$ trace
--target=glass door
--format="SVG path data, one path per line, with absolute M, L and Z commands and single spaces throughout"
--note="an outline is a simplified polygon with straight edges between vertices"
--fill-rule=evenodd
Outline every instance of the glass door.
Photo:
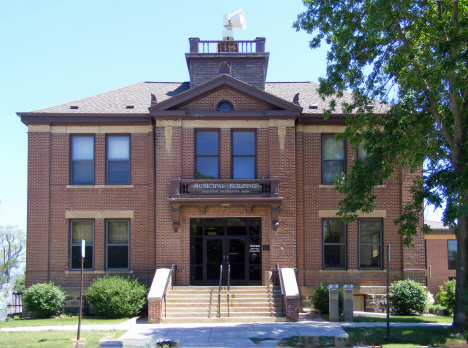
M 219 285 L 220 268 L 223 264 L 223 285 L 227 285 L 227 277 L 228 263 L 231 268 L 231 285 L 260 285 L 262 269 L 261 260 L 261 218 L 195 218 L 190 220 L 190 285 Z

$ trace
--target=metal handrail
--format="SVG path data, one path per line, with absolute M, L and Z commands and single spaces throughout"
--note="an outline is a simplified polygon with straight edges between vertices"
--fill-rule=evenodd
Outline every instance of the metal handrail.
M 169 275 L 167 279 L 163 294 L 164 302 L 164 307 L 165 317 L 167 317 L 166 308 L 166 297 L 167 289 L 169 282 L 170 279 L 171 281 L 171 288 L 173 291 L 174 281 L 172 281 L 173 276 L 175 279 L 175 273 L 177 269 L 176 265 L 174 264 L 172 264 Z
M 218 299 L 218 318 L 220 318 L 220 303 L 221 297 L 222 281 L 223 267 L 224 266 L 220 265 L 220 273 L 219 282 Z
M 228 266 L 228 271 L 227 288 L 227 302 L 228 316 L 229 318 L 229 303 L 230 297 L 229 293 L 230 287 L 230 272 L 231 268 L 229 263 Z
M 280 271 L 279 263 L 277 263 L 276 268 L 277 275 L 278 279 L 278 283 L 280 286 L 281 295 L 282 305 L 282 316 L 284 316 L 284 290 L 281 276 Z

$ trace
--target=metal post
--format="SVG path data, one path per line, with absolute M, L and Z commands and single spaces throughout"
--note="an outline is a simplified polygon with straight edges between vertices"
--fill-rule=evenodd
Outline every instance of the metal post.
M 83 278 L 83 266 L 85 254 L 85 242 L 86 241 L 82 240 L 81 260 L 81 276 L 80 295 L 79 314 L 79 319 L 77 337 L 77 341 L 81 340 L 80 339 L 80 331 L 82 315 L 82 298 Z
M 432 272 L 431 265 L 429 265 L 428 272 L 428 291 L 431 292 L 431 280 Z
M 387 334 L 386 339 L 388 339 L 390 338 L 389 321 L 389 272 L 390 254 L 390 246 L 388 243 L 387 248 L 387 295 L 386 299 L 387 303 Z

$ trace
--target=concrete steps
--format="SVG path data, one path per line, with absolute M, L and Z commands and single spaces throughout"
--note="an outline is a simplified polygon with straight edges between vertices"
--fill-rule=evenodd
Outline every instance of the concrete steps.
M 287 320 L 282 315 L 282 308 L 281 295 L 277 290 L 270 287 L 262 286 L 249 286 L 231 287 L 229 293 L 229 317 L 228 313 L 227 290 L 224 286 L 221 292 L 220 313 L 220 317 L 218 317 L 218 287 L 204 287 L 194 286 L 186 287 L 176 286 L 173 290 L 168 289 L 166 307 L 166 316 L 162 318 L 162 323 L 188 323 L 192 322 L 203 323 L 212 323 L 216 322 L 220 323 L 239 322 L 251 323 L 258 322 L 279 322 Z

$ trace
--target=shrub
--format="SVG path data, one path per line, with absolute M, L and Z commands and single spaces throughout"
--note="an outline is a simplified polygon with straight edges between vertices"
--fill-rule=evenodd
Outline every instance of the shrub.
M 23 296 L 23 303 L 25 303 L 27 311 L 31 311 L 33 315 L 38 318 L 48 318 L 57 315 L 61 312 L 65 298 L 65 295 L 59 286 L 55 286 L 53 282 L 46 283 L 39 283 L 28 287 Z
M 427 307 L 427 297 L 426 292 L 421 284 L 409 279 L 393 282 L 392 284 L 391 295 L 391 300 L 393 308 L 396 314 L 405 315 L 410 315 L 414 313 L 424 313 Z
M 446 307 L 447 312 L 451 315 L 453 314 L 455 303 L 455 289 L 456 283 L 455 279 L 451 279 L 453 280 L 448 281 L 442 286 L 439 287 L 439 293 L 436 294 L 436 297 L 437 303 L 441 305 Z
M 108 276 L 95 280 L 88 289 L 85 296 L 91 307 L 93 307 L 99 317 L 104 318 L 115 318 L 133 316 L 137 315 L 146 304 L 147 286 L 136 279 L 117 276 Z
M 323 314 L 329 314 L 329 285 L 320 283 L 316 288 L 309 298 L 309 302 L 315 309 L 319 311 Z M 339 312 L 343 314 L 344 306 L 343 293 L 341 287 L 339 290 Z

